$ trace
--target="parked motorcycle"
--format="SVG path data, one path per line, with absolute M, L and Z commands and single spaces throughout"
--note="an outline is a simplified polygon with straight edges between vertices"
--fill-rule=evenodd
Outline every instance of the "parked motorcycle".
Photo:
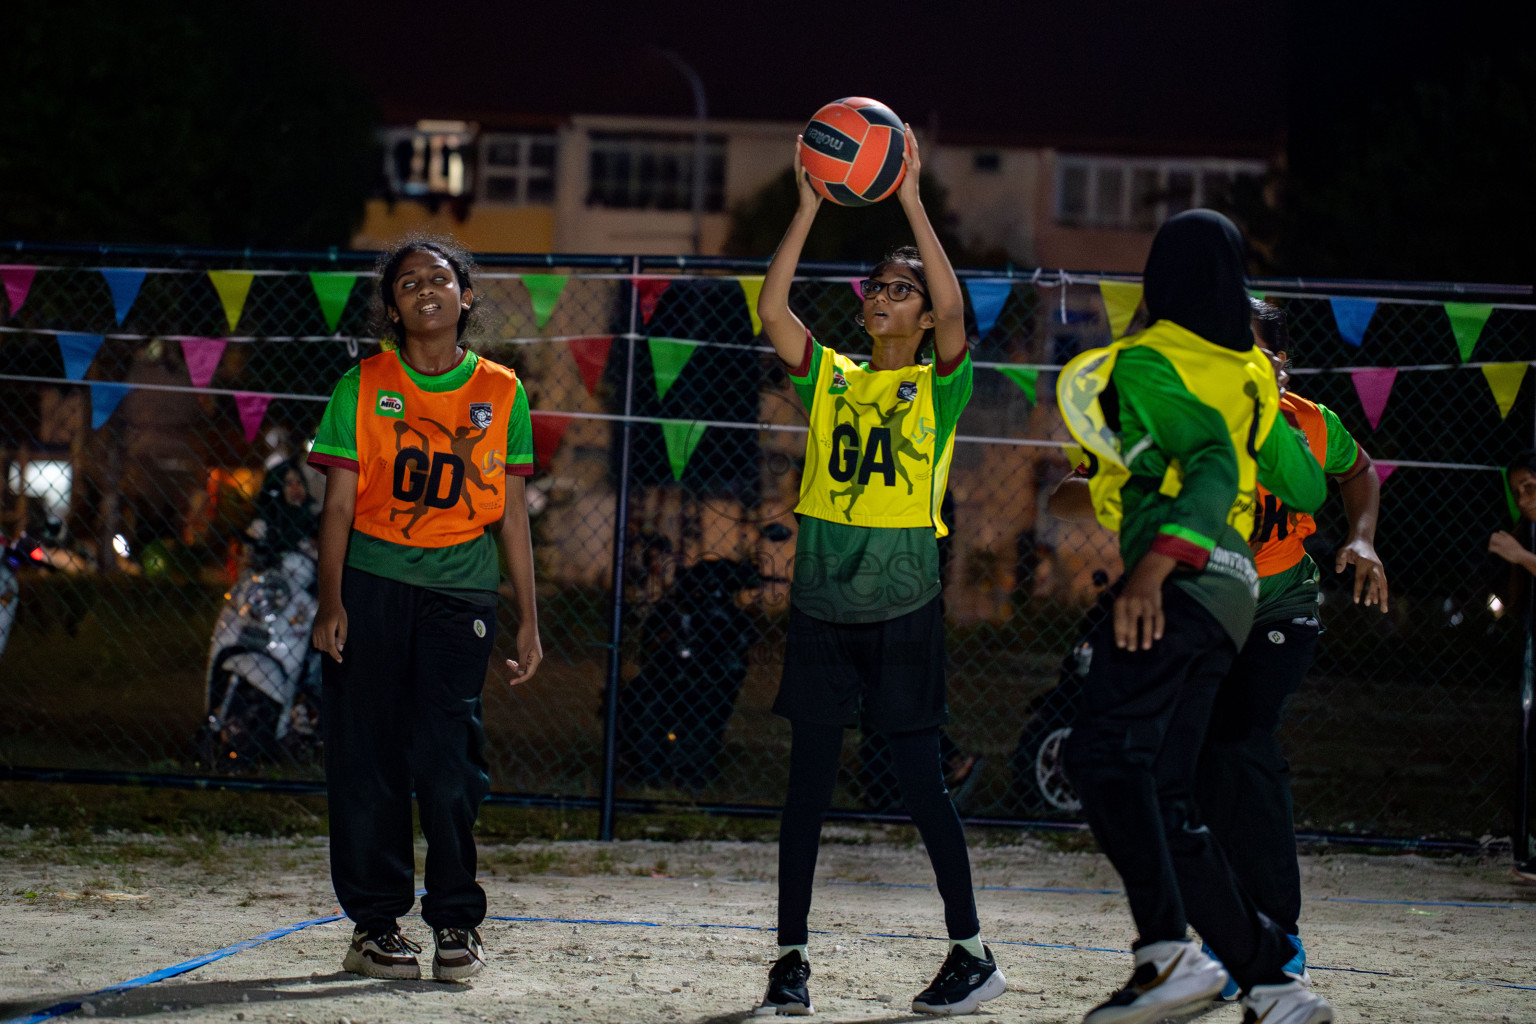
M 18 614 L 20 590 L 16 571 L 24 566 L 51 568 L 46 551 L 41 543 L 35 539 L 25 536 L 13 539 L 0 534 L 0 657 L 4 653 L 9 636 Z
M 198 735 L 199 754 L 204 764 L 218 772 L 254 771 L 262 761 L 301 761 L 315 757 L 320 748 L 320 657 L 309 642 L 318 602 L 311 592 L 316 578 L 316 560 L 303 550 L 282 552 L 269 567 L 248 570 L 227 596 L 214 627 L 206 676 L 205 722 Z

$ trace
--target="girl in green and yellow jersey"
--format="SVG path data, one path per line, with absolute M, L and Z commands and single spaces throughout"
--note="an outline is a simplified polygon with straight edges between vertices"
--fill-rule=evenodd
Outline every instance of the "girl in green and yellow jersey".
M 809 413 L 810 429 L 797 513 L 799 524 L 784 675 L 773 710 L 792 722 L 791 764 L 780 838 L 778 933 L 781 950 L 759 1012 L 809 1013 L 808 916 L 822 817 L 831 803 L 845 727 L 863 726 L 888 737 L 903 802 L 923 837 L 944 903 L 951 949 L 936 979 L 913 1001 L 913 1010 L 939 1014 L 966 1013 L 1003 992 L 1006 983 L 980 938 L 963 827 L 944 787 L 938 729 L 947 721 L 944 642 L 937 539 L 948 532 L 939 512 L 953 449 L 955 425 L 971 394 L 972 367 L 967 351 L 961 288 L 921 204 L 917 142 L 907 130 L 906 175 L 897 193 L 918 243 L 888 255 L 862 284 L 861 324 L 870 338 L 871 358 L 861 363 L 819 344 L 789 308 L 789 292 L 801 251 L 821 201 L 795 160 L 800 206 L 767 273 L 757 308 L 764 327 Z M 934 363 L 919 363 L 919 348 L 932 336 Z

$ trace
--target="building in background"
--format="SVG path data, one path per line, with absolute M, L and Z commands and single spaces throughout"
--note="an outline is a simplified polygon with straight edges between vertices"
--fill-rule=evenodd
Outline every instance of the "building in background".
M 385 129 L 380 136 L 378 186 L 353 245 L 374 249 L 411 230 L 446 230 L 478 251 L 671 254 L 694 251 L 693 176 L 698 122 L 687 118 L 579 114 L 561 121 L 428 121 Z M 1177 146 L 1178 156 L 1129 146 L 1080 140 L 1070 144 L 924 141 L 925 163 L 947 188 L 958 232 L 972 251 L 1002 251 L 1018 265 L 1106 271 L 1139 271 L 1156 227 L 1178 211 L 1219 202 L 1236 177 L 1262 175 L 1273 156 L 1249 143 Z M 719 254 L 728 232 L 730 211 L 784 171 L 799 123 L 711 119 L 703 132 L 704 189 L 698 234 L 701 253 Z

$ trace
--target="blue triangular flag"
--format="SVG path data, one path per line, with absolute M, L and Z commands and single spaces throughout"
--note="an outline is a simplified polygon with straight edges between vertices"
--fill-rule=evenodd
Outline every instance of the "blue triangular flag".
M 103 342 L 103 335 L 91 334 L 60 332 L 56 337 L 64 361 L 66 376 L 72 380 L 79 380 L 84 377 Z
M 1377 306 L 1377 300 L 1345 297 L 1330 297 L 1330 302 L 1339 331 L 1344 341 L 1353 346 L 1359 347 L 1362 343 L 1365 332 Z
M 995 324 L 1012 289 L 1012 281 L 1004 279 L 967 279 L 966 285 L 976 319 L 978 337 L 984 337 Z
M 132 389 L 129 385 L 117 383 L 89 382 L 92 407 L 92 429 L 100 429 L 109 419 L 124 397 Z
M 121 325 L 132 306 L 142 285 L 146 272 L 140 269 L 104 268 L 99 270 L 106 281 L 112 296 L 117 324 Z

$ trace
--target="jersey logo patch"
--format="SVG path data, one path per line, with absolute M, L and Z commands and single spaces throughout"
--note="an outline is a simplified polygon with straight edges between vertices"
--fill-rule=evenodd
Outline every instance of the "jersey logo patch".
M 390 418 L 403 419 L 404 415 L 404 405 L 403 396 L 397 392 L 380 389 L 377 394 L 376 414 Z
M 840 369 L 834 371 L 831 381 L 831 386 L 827 394 L 840 394 L 845 392 L 849 386 L 847 381 Z
M 470 421 L 474 427 L 483 429 L 491 424 L 493 417 L 493 408 L 491 403 L 471 403 L 469 409 Z
M 902 383 L 898 386 L 897 393 L 898 401 L 909 402 L 916 400 L 918 392 L 916 383 L 911 381 L 907 381 Z

